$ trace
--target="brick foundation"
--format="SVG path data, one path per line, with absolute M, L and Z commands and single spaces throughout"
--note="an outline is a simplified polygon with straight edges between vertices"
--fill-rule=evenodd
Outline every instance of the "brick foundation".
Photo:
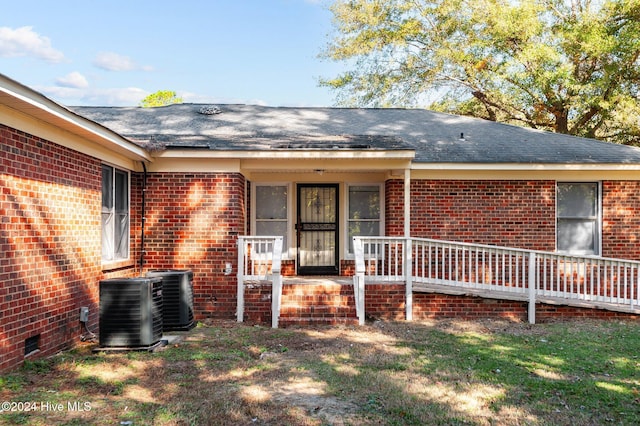
M 284 326 L 290 325 L 356 323 L 353 287 L 348 284 L 319 285 L 297 284 L 288 284 L 283 287 L 282 311 L 279 325 Z M 491 299 L 469 296 L 450 295 L 431 293 L 413 293 L 413 319 L 417 320 L 454 318 L 468 320 L 495 318 L 524 322 L 528 320 L 528 302 Z M 367 320 L 405 320 L 405 290 L 403 284 L 367 284 L 365 291 L 365 312 Z M 640 316 L 630 314 L 594 309 L 555 305 L 536 304 L 536 322 L 542 323 L 562 318 L 585 318 L 608 319 L 613 318 L 635 320 L 640 320 Z M 265 283 L 248 287 L 245 292 L 245 311 L 244 320 L 251 323 L 271 324 L 271 284 Z

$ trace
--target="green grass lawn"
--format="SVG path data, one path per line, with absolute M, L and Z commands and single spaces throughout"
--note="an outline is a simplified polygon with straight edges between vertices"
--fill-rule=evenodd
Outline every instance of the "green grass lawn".
M 538 325 L 486 320 L 475 322 L 450 320 L 427 322 L 374 322 L 362 327 L 322 327 L 273 329 L 225 322 L 202 325 L 184 335 L 184 341 L 156 352 L 94 353 L 88 345 L 44 361 L 27 362 L 19 372 L 0 377 L 1 400 L 12 402 L 10 410 L 0 413 L 0 424 L 67 425 L 93 424 L 116 425 L 256 425 L 464 425 L 640 425 L 640 323 L 613 321 L 569 321 Z M 28 401 L 34 404 L 29 411 L 22 409 Z

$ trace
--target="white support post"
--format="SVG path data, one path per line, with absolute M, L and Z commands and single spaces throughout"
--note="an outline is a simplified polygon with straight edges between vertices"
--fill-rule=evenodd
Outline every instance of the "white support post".
M 355 259 L 355 274 L 353 278 L 354 292 L 357 316 L 359 325 L 365 325 L 365 272 L 364 251 L 362 241 L 357 237 L 353 237 L 353 243 Z
M 278 328 L 279 317 L 281 308 L 282 290 L 281 259 L 282 255 L 283 237 L 276 237 L 273 243 L 272 268 L 272 328 Z
M 407 321 L 412 321 L 413 317 L 412 313 L 413 311 L 412 266 L 411 222 L 410 212 L 411 206 L 411 196 L 410 192 L 411 188 L 411 170 L 408 168 L 404 170 L 404 239 L 405 237 L 404 246 L 405 250 L 404 257 L 405 291 L 405 313 Z
M 528 316 L 528 320 L 530 324 L 535 324 L 536 316 L 536 292 L 537 286 L 536 275 L 536 254 L 533 252 L 529 252 L 528 289 L 529 297 Z
M 637 276 L 635 284 L 635 290 L 634 292 L 634 287 L 633 278 L 630 279 L 632 288 L 631 287 L 630 301 L 630 305 L 631 309 L 635 309 L 636 299 L 636 298 L 640 300 L 640 268 L 636 268 L 636 274 Z M 633 275 L 633 267 L 632 270 L 631 274 Z
M 410 192 L 411 184 L 411 169 L 405 169 L 404 178 L 404 238 L 410 238 L 410 233 L 411 229 L 410 220 L 411 196 Z
M 404 273 L 406 286 L 405 291 L 405 298 L 406 320 L 411 322 L 413 319 L 413 296 L 412 283 L 413 279 L 412 262 L 412 242 L 411 238 L 405 238 L 404 243 Z
M 237 241 L 238 249 L 237 277 L 237 309 L 236 313 L 237 317 L 237 322 L 243 322 L 244 312 L 244 270 L 245 264 L 244 260 L 245 254 L 245 240 L 240 236 Z

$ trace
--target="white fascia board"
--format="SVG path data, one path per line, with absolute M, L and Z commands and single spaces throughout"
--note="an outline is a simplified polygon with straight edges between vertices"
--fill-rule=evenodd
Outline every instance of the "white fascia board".
M 247 159 L 262 159 L 266 160 L 275 159 L 319 159 L 323 160 L 344 159 L 393 159 L 412 160 L 415 156 L 414 150 L 391 150 L 387 151 L 379 150 L 366 151 L 360 150 L 293 150 L 289 151 L 275 150 L 253 151 L 229 151 L 198 149 L 192 150 L 187 149 L 183 150 L 177 150 L 173 149 L 154 153 L 154 157 L 161 158 L 204 158 Z
M 500 180 L 623 180 L 640 181 L 640 164 L 634 164 L 443 164 L 412 163 L 411 168 L 411 177 L 417 179 Z
M 640 171 L 640 164 L 633 163 L 629 164 L 619 163 L 591 163 L 573 164 L 569 163 L 559 164 L 543 164 L 537 163 L 533 164 L 519 163 L 412 163 L 411 170 L 462 170 L 508 171 Z

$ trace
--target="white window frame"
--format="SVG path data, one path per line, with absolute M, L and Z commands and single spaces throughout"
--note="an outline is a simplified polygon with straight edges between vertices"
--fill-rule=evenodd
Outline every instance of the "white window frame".
M 259 236 L 257 233 L 257 224 L 259 220 L 257 218 L 257 211 L 258 207 L 257 202 L 257 187 L 286 187 L 287 194 L 286 225 L 286 233 L 282 250 L 282 259 L 287 260 L 293 259 L 291 246 L 293 241 L 294 235 L 292 232 L 292 200 L 291 183 L 285 182 L 261 182 L 257 183 L 253 182 L 251 184 L 251 234 L 254 236 Z
M 130 244 L 131 222 L 131 175 L 130 171 L 109 164 L 103 163 L 101 167 L 101 180 L 104 188 L 104 169 L 108 168 L 112 170 L 111 177 L 111 194 L 113 198 L 111 201 L 111 208 L 105 207 L 104 202 L 104 194 L 102 194 L 101 201 L 101 253 L 102 263 L 106 264 L 124 261 L 129 261 L 131 254 Z M 125 234 L 126 256 L 118 255 L 116 248 L 116 221 L 118 213 L 116 210 L 116 201 L 118 197 L 116 190 L 116 177 L 117 173 L 123 173 L 126 177 L 127 181 L 126 216 L 126 230 Z M 109 217 L 107 224 L 105 226 L 105 216 Z
M 350 187 L 363 186 L 378 187 L 379 191 L 380 215 L 378 220 L 379 224 L 379 229 L 378 236 L 384 236 L 385 218 L 385 208 L 384 187 L 384 183 L 360 182 L 351 182 L 345 184 L 344 199 L 344 222 L 345 226 L 344 233 L 344 250 L 347 259 L 354 259 L 355 257 L 353 252 L 351 249 L 351 245 L 349 233 L 349 225 L 352 220 L 349 216 L 350 206 Z
M 557 252 L 578 255 L 585 255 L 600 256 L 602 252 L 602 186 L 601 182 L 593 181 L 556 181 L 556 211 L 555 215 L 556 223 L 555 222 L 556 230 L 555 235 Z M 567 217 L 563 219 L 585 219 L 593 221 L 596 229 L 595 233 L 594 252 L 592 253 L 586 250 L 559 250 L 559 223 L 563 218 L 559 216 L 559 203 L 558 190 L 561 185 L 566 185 L 568 184 L 576 184 L 580 185 L 589 184 L 594 185 L 597 192 L 596 197 L 596 215 L 582 218 L 583 217 Z

